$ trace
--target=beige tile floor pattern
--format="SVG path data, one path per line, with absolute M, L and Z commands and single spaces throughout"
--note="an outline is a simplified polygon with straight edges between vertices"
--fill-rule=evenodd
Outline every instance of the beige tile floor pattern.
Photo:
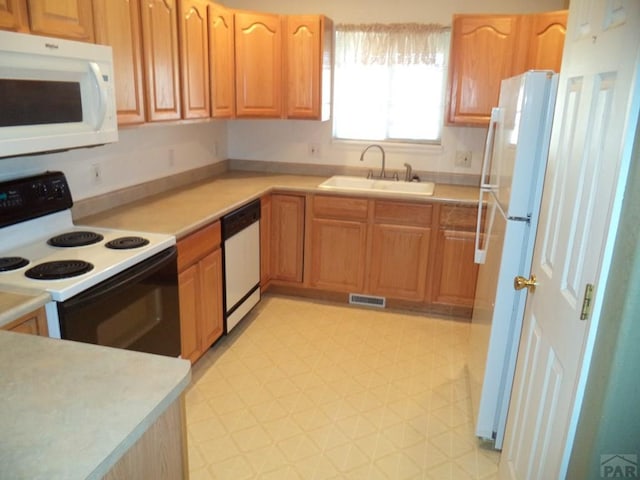
M 194 366 L 192 383 L 186 395 L 189 467 L 191 480 L 232 479 L 391 479 L 439 479 L 456 480 L 496 478 L 499 453 L 485 447 L 474 437 L 466 366 L 469 323 L 402 312 L 361 308 L 280 296 L 265 296 L 262 301 L 231 334 L 220 341 Z

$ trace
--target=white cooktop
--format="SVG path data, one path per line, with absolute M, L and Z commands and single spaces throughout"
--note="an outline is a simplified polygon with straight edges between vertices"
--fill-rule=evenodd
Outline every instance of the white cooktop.
M 55 301 L 64 301 L 81 292 L 170 247 L 176 243 L 174 235 L 98 228 L 73 225 L 69 211 L 65 211 L 5 228 L 0 231 L 0 257 L 9 256 L 23 257 L 30 261 L 28 265 L 15 270 L 0 273 L 0 287 L 4 287 L 45 291 L 49 292 Z M 83 274 L 70 278 L 54 280 L 45 280 L 33 279 L 24 275 L 26 271 L 40 263 L 61 260 L 82 260 L 93 264 L 93 269 Z M 47 240 L 53 236 L 73 231 L 91 231 L 105 236 L 102 240 L 91 245 L 76 247 L 56 247 L 47 244 Z M 140 236 L 150 241 L 147 245 L 135 249 L 119 250 L 107 248 L 105 244 L 114 239 L 128 236 Z

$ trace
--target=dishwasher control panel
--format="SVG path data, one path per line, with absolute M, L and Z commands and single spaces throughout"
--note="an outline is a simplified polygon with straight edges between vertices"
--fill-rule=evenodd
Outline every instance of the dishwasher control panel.
M 243 206 L 229 214 L 222 217 L 222 239 L 224 240 L 229 238 L 256 222 L 260 220 L 260 201 L 259 199 Z

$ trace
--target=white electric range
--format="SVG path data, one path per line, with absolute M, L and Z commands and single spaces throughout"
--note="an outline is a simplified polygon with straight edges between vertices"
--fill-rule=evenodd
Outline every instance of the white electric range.
M 176 241 L 174 235 L 90 227 L 74 225 L 71 214 L 72 199 L 66 179 L 61 172 L 49 172 L 39 175 L 0 183 L 0 290 L 18 291 L 47 291 L 53 301 L 46 305 L 49 336 L 175 356 L 179 355 L 179 321 L 177 289 Z

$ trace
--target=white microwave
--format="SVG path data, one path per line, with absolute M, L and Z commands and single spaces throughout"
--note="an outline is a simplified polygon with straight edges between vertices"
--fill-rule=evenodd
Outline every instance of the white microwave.
M 112 47 L 5 31 L 0 31 L 0 157 L 5 157 L 64 150 L 118 141 L 117 119 L 113 73 Z

